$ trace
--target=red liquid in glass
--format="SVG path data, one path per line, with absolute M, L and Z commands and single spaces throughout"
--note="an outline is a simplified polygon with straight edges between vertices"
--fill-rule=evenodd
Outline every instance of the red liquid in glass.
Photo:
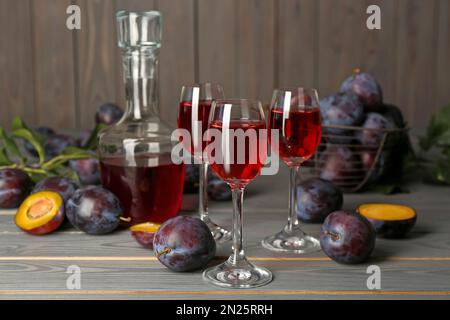
M 205 132 L 208 128 L 208 124 L 209 116 L 211 108 L 212 100 L 203 100 L 198 102 L 198 109 L 199 110 L 195 111 L 192 105 L 192 101 L 184 101 L 180 103 L 180 107 L 178 115 L 178 128 L 186 129 L 190 132 L 191 136 L 191 142 L 184 142 L 184 145 L 192 155 L 193 151 L 202 152 L 208 143 L 202 139 Z M 197 121 L 201 121 L 201 130 L 198 130 L 199 135 L 196 140 L 197 140 L 197 149 L 199 150 L 194 150 L 194 143 L 193 124 L 193 120 Z M 197 117 L 193 117 L 193 115 L 196 111 Z
M 136 159 L 136 166 L 127 166 L 124 158 L 114 157 L 104 159 L 100 162 L 102 183 L 104 187 L 114 193 L 120 200 L 123 206 L 124 212 L 124 217 L 131 217 L 129 224 L 135 224 L 149 221 L 154 222 L 161 223 L 177 215 L 181 207 L 185 172 L 184 164 L 176 165 L 170 162 L 170 154 L 163 162 L 159 157 L 158 166 L 149 166 L 149 160 L 143 157 Z
M 286 119 L 283 118 L 283 110 L 279 109 L 272 109 L 269 118 L 269 130 L 278 129 L 279 137 L 279 143 L 278 154 L 288 166 L 296 166 L 309 159 L 314 153 L 321 140 L 321 118 L 319 109 L 294 110 L 289 112 Z
M 245 186 L 260 173 L 261 169 L 265 163 L 267 156 L 267 134 L 261 134 L 260 129 L 266 129 L 265 121 L 231 121 L 228 129 L 242 129 L 245 134 L 249 134 L 248 130 L 255 130 L 255 139 L 251 141 L 248 137 L 245 138 L 244 143 L 235 136 L 234 138 L 233 151 L 233 159 L 230 159 L 230 163 L 229 166 L 223 163 L 210 162 L 211 167 L 216 173 L 221 178 L 233 186 Z M 222 133 L 222 139 L 224 139 L 224 134 L 222 131 L 222 122 L 214 121 L 210 125 L 210 129 L 219 129 Z M 238 162 L 238 152 L 244 152 L 242 160 Z M 227 151 L 222 149 L 215 152 L 225 152 Z M 214 152 L 211 156 L 218 157 Z M 226 158 L 225 153 L 221 157 Z

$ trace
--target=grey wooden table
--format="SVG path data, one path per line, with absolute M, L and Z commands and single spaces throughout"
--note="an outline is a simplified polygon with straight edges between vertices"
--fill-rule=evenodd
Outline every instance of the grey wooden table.
M 269 252 L 261 247 L 260 242 L 263 237 L 281 229 L 287 217 L 287 197 L 288 179 L 287 170 L 283 168 L 278 176 L 260 176 L 250 185 L 245 196 L 244 233 L 247 254 L 253 262 L 270 269 L 274 275 L 274 281 L 265 287 L 248 290 L 221 289 L 203 282 L 201 271 L 190 273 L 175 273 L 168 270 L 156 260 L 151 251 L 139 247 L 126 230 L 103 236 L 90 236 L 73 229 L 64 229 L 49 235 L 37 237 L 25 234 L 16 228 L 13 221 L 14 211 L 0 211 L 0 298 L 7 299 L 23 298 L 118 299 L 325 299 L 331 298 L 346 299 L 381 299 L 385 298 L 402 299 L 422 298 L 427 299 L 446 299 L 450 297 L 450 188 L 432 186 L 419 184 L 411 186 L 411 193 L 389 196 L 374 194 L 346 194 L 344 208 L 353 209 L 360 203 L 371 201 L 388 201 L 412 206 L 418 211 L 418 221 L 413 231 L 407 239 L 399 240 L 377 239 L 376 249 L 369 263 L 351 266 L 340 265 L 329 259 L 321 252 L 308 255 L 286 255 Z M 213 219 L 229 227 L 231 217 L 231 203 L 212 202 L 210 208 Z M 368 290 L 367 285 L 367 268 L 371 264 L 381 268 L 381 290 Z M 81 273 L 81 290 L 67 290 L 68 266 L 79 266 Z M 217 257 L 211 264 L 219 263 L 230 251 L 229 245 L 218 248 Z M 319 224 L 308 224 L 303 227 L 311 234 L 317 236 L 320 229 Z M 189 207 L 195 199 L 191 196 L 185 198 L 185 206 Z M 183 214 L 195 214 L 187 211 Z

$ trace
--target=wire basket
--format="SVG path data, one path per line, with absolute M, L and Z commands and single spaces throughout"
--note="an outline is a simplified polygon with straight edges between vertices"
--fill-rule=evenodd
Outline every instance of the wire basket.
M 352 126 L 328 125 L 322 125 L 322 140 L 318 150 L 313 157 L 303 164 L 312 169 L 312 174 L 331 181 L 345 192 L 355 192 L 363 190 L 367 185 L 378 182 L 387 176 L 396 174 L 402 167 L 403 157 L 406 153 L 403 146 L 407 146 L 409 140 L 408 135 L 409 127 L 390 129 L 375 129 Z M 373 143 L 361 144 L 356 137 L 359 134 L 365 134 L 376 138 Z

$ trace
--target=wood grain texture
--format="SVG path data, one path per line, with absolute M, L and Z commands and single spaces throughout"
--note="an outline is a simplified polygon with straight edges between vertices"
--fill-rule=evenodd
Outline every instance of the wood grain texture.
M 179 99 L 182 85 L 189 84 L 196 82 L 196 71 L 195 60 L 196 44 L 194 36 L 194 0 L 172 0 L 168 1 L 159 1 L 158 8 L 162 13 L 163 17 L 163 36 L 160 60 L 160 111 L 161 117 L 175 127 L 179 103 Z
M 0 126 L 9 128 L 11 120 L 15 115 L 22 116 L 28 123 L 35 124 L 35 119 L 34 96 L 33 73 L 33 49 L 31 31 L 31 10 L 30 1 L 20 1 L 0 0 L 0 68 L 1 72 L 0 77 Z
M 74 31 L 67 29 L 66 24 L 67 15 L 66 10 L 72 1 L 66 0 L 57 1 L 49 0 L 41 0 L 39 1 L 32 1 L 33 7 L 33 21 L 34 65 L 35 75 L 34 79 L 35 87 L 36 121 L 41 125 L 47 125 L 52 127 L 69 129 L 76 127 L 76 105 L 74 51 Z
M 319 0 L 319 29 L 318 80 L 319 93 L 323 97 L 337 92 L 343 80 L 351 74 L 353 69 L 360 66 L 360 64 L 365 58 L 363 50 L 363 31 L 366 27 L 366 7 L 364 1 L 359 1 L 345 0 L 341 1 L 327 0 Z
M 250 0 L 246 1 L 232 0 L 65 0 L 21 1 L 1 0 L 2 42 L 0 46 L 0 60 L 2 71 L 0 78 L 0 125 L 9 124 L 13 115 L 23 115 L 29 124 L 49 125 L 58 129 L 90 126 L 95 106 L 103 100 L 115 100 L 124 106 L 124 90 L 120 52 L 116 44 L 115 11 L 122 9 L 135 10 L 162 9 L 164 17 L 164 34 L 161 55 L 161 109 L 164 118 L 175 124 L 180 87 L 186 83 L 208 80 L 224 84 L 226 96 L 256 98 L 268 103 L 274 87 L 289 85 L 316 86 L 321 97 L 335 92 L 344 78 L 349 75 L 354 67 L 359 67 L 374 74 L 382 85 L 385 101 L 396 104 L 404 111 L 411 126 L 423 128 L 433 112 L 450 101 L 448 86 L 450 79 L 449 54 L 449 2 L 445 0 L 422 1 L 418 0 Z M 81 4 L 83 18 L 81 31 L 70 31 L 65 28 L 66 8 L 71 2 Z M 366 26 L 366 9 L 369 4 L 377 4 L 381 7 L 382 30 L 368 30 Z
M 277 176 L 261 176 L 249 185 L 244 204 L 244 237 L 246 253 L 255 264 L 270 268 L 275 277 L 272 283 L 262 288 L 251 290 L 223 290 L 204 283 L 201 278 L 201 271 L 190 273 L 171 273 L 157 262 L 151 251 L 140 247 L 126 229 L 102 236 L 90 236 L 68 227 L 49 235 L 39 237 L 23 234 L 13 223 L 14 210 L 0 211 L 0 298 L 25 298 L 40 297 L 113 299 L 117 298 L 168 299 L 172 298 L 207 299 L 223 298 L 228 299 L 323 299 L 331 297 L 346 299 L 379 299 L 383 298 L 408 299 L 416 298 L 425 299 L 448 298 L 450 291 L 448 279 L 450 275 L 450 239 L 448 232 L 450 224 L 448 188 L 418 184 L 410 186 L 411 194 L 390 195 L 389 202 L 404 204 L 414 207 L 418 214 L 417 223 L 408 238 L 401 240 L 377 239 L 376 249 L 370 261 L 360 265 L 340 265 L 331 260 L 322 252 L 302 256 L 273 253 L 262 248 L 260 242 L 263 237 L 280 229 L 286 221 L 287 205 L 288 170 L 283 167 Z M 215 221 L 226 226 L 230 226 L 231 202 L 210 202 L 210 212 Z M 66 271 L 69 265 L 78 265 L 82 272 L 82 291 L 65 291 Z M 386 197 L 376 194 L 345 194 L 345 209 L 352 210 L 362 202 L 386 201 Z M 381 291 L 368 291 L 366 285 L 367 277 L 366 268 L 372 264 L 380 266 L 382 274 Z M 219 263 L 230 251 L 230 246 L 218 246 L 217 256 L 210 265 Z M 318 236 L 320 224 L 304 224 L 303 228 L 309 234 Z
M 450 81 L 449 77 L 450 73 L 450 1 L 444 0 L 440 0 L 437 8 L 439 16 L 438 17 L 439 24 L 438 29 L 437 51 L 436 86 L 436 107 L 439 108 L 450 104 Z
M 274 55 L 275 27 L 275 1 L 271 0 L 262 1 L 256 0 L 250 0 L 246 1 L 238 1 L 238 24 L 240 32 L 237 41 L 239 49 L 238 62 L 240 98 L 259 99 L 265 105 L 270 103 L 272 92 L 274 87 L 275 63 Z
M 398 11 L 397 0 L 365 0 L 365 9 L 370 5 L 378 5 L 381 10 L 381 30 L 370 30 L 362 26 L 357 30 L 361 30 L 362 36 L 362 45 L 363 55 L 362 60 L 358 62 L 362 69 L 371 73 L 376 77 L 382 88 L 384 101 L 390 103 L 395 102 L 396 79 L 395 75 L 397 60 L 397 28 L 396 24 L 398 17 Z M 406 111 L 407 106 L 403 105 L 399 105 L 402 111 Z M 369 15 L 365 14 L 366 20 Z
M 228 1 L 218 0 L 198 0 L 198 40 L 199 82 L 211 82 L 221 84 L 227 97 L 234 98 L 239 97 L 238 60 L 239 47 L 236 41 L 238 37 L 237 13 L 237 2 L 233 0 Z
M 435 8 L 437 2 L 433 0 L 428 1 L 412 0 L 399 0 L 398 33 L 397 37 L 398 41 L 396 79 L 396 97 L 395 102 L 406 110 L 406 118 L 408 122 L 412 123 L 417 127 L 425 127 L 428 122 L 429 115 L 434 112 L 437 108 L 435 104 L 436 84 L 435 82 L 436 78 L 434 73 L 436 58 L 436 32 L 437 18 Z
M 317 24 L 317 2 L 313 0 L 288 0 L 277 2 L 278 26 L 275 36 L 275 51 L 278 75 L 276 81 L 278 87 L 288 86 L 317 87 L 316 70 L 318 47 L 317 41 L 319 32 Z
M 77 75 L 77 83 L 78 109 L 77 111 L 79 127 L 84 129 L 93 127 L 95 111 L 100 104 L 107 102 L 117 102 L 119 97 L 116 88 L 116 80 L 119 76 L 119 69 L 122 66 L 114 59 L 116 51 L 118 51 L 117 45 L 116 34 L 115 9 L 114 2 L 110 0 L 97 0 L 93 1 L 85 0 L 79 0 L 75 3 L 82 8 L 82 29 L 76 33 L 76 47 L 77 61 L 78 65 L 76 69 Z

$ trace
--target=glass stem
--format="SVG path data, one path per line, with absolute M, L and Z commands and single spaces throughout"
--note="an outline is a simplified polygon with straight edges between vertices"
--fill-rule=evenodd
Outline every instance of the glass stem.
M 243 246 L 242 230 L 243 226 L 243 219 L 242 215 L 243 199 L 244 188 L 232 188 L 233 213 L 232 248 L 233 251 L 232 254 L 228 260 L 234 267 L 241 261 L 245 258 Z
M 299 170 L 300 166 L 295 166 L 297 167 L 291 167 L 290 170 L 290 175 L 289 198 L 289 211 L 288 222 L 286 227 L 286 231 L 291 232 L 298 227 L 298 219 L 296 211 L 297 204 L 296 185 L 297 177 Z
M 203 162 L 200 164 L 199 185 L 199 208 L 200 216 L 201 220 L 206 222 L 209 221 L 208 210 L 208 200 L 207 187 L 207 183 L 208 175 L 207 177 L 208 168 L 208 164 Z

